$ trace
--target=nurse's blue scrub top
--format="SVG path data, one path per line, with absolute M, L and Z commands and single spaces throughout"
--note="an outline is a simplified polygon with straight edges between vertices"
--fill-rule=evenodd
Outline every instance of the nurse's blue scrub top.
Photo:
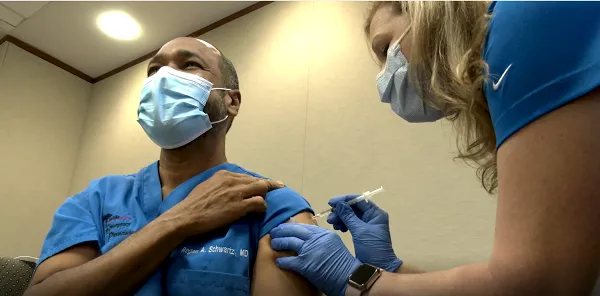
M 578 2 L 574 1 L 554 2 L 492 2 L 489 10 L 492 14 L 487 40 L 484 49 L 484 59 L 489 64 L 490 82 L 485 84 L 484 89 L 496 135 L 497 147 L 518 130 L 546 114 L 573 101 L 600 86 L 600 2 Z
M 297 193 L 287 187 L 269 192 L 266 196 L 267 210 L 265 214 L 250 214 L 238 220 L 228 227 L 210 234 L 210 237 L 188 239 L 175 250 L 165 262 L 144 284 L 135 295 L 249 295 L 253 266 L 258 246 L 258 240 L 276 226 L 303 211 L 312 211 L 308 202 Z M 43 246 L 40 262 L 70 247 L 83 242 L 97 242 L 103 255 L 129 236 L 184 199 L 196 186 L 209 178 L 217 171 L 223 170 L 261 177 L 234 164 L 223 164 L 212 168 L 188 180 L 179 186 L 163 200 L 158 172 L 158 161 L 131 175 L 109 176 L 93 181 L 88 188 L 70 198 L 56 211 L 52 225 Z

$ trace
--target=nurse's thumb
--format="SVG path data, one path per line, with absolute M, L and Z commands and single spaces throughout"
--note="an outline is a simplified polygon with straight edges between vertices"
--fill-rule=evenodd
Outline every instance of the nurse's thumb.
M 291 257 L 283 257 L 276 259 L 276 264 L 279 268 L 288 270 L 297 271 L 296 269 L 297 265 L 296 261 L 296 257 L 295 257 L 289 256 Z
M 339 202 L 336 206 L 336 213 L 338 216 L 346 226 L 351 233 L 356 229 L 361 226 L 364 222 L 358 218 L 355 212 L 350 206 L 343 202 Z
M 245 213 L 254 212 L 263 212 L 266 210 L 267 206 L 266 202 L 262 196 L 255 196 L 248 198 L 241 201 L 242 205 L 243 208 Z

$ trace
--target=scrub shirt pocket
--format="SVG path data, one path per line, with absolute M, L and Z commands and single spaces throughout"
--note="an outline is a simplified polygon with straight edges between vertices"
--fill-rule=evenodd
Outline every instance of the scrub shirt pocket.
M 167 287 L 168 295 L 175 296 L 188 296 L 208 295 L 231 296 L 250 296 L 250 279 L 244 276 L 218 272 L 184 269 L 176 271 Z

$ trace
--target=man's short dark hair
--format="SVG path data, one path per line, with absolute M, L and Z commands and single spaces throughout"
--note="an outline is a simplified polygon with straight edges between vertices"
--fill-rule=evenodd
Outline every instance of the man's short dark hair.
M 237 73 L 235 68 L 232 62 L 221 52 L 221 60 L 220 69 L 224 85 L 228 88 L 235 90 L 239 90 L 239 82 Z

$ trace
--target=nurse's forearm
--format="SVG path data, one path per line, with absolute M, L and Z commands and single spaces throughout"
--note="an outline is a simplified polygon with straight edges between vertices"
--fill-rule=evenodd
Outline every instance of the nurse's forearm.
M 179 228 L 175 221 L 165 220 L 159 217 L 137 232 L 130 236 L 107 253 L 81 265 L 55 273 L 43 281 L 30 287 L 25 294 L 26 296 L 39 295 L 131 295 L 140 284 L 157 269 L 163 261 L 184 239 L 178 232 Z
M 417 296 L 455 296 L 469 296 L 502 295 L 496 288 L 496 283 L 493 282 L 487 264 L 474 264 L 443 271 L 419 274 L 410 274 L 384 273 L 366 295 L 371 296 L 402 296 L 406 295 Z
M 395 273 L 402 274 L 416 274 L 423 273 L 425 272 L 413 266 L 408 265 L 405 263 L 403 263 L 395 272 Z

